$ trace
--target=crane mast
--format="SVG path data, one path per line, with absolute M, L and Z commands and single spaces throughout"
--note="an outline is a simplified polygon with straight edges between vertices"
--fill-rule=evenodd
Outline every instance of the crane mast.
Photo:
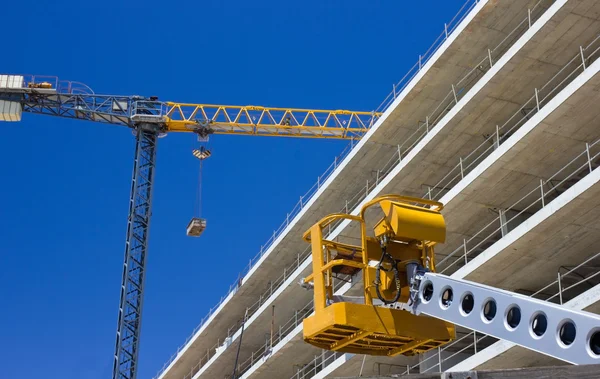
M 113 379 L 135 379 L 137 374 L 149 229 L 151 217 L 152 194 L 158 137 L 168 132 L 192 132 L 203 138 L 211 134 L 224 134 L 332 139 L 359 139 L 367 132 L 381 114 L 372 112 L 358 112 L 343 110 L 319 110 L 254 106 L 235 106 L 164 102 L 155 97 L 111 95 L 96 94 L 90 87 L 78 82 L 62 81 L 55 77 L 24 75 L 0 75 L 0 121 L 20 121 L 23 113 L 32 113 L 130 127 L 136 137 L 136 142 L 123 268 L 113 369 Z
M 152 195 L 156 154 L 157 136 L 156 127 L 151 124 L 140 124 L 136 130 L 136 143 L 129 210 L 119 307 L 113 370 L 113 379 L 119 379 L 123 378 L 132 379 L 136 377 L 140 338 L 146 261 L 151 213 Z

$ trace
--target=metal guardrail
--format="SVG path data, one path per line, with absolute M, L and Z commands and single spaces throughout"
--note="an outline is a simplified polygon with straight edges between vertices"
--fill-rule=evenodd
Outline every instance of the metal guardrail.
M 310 254 L 310 250 L 307 254 L 297 254 L 297 260 L 289 268 L 285 268 L 282 275 L 275 280 L 271 282 L 266 292 L 262 294 L 256 302 L 247 308 L 247 316 L 248 318 L 252 317 L 265 302 L 269 299 L 271 295 L 279 289 L 283 284 L 293 273 L 298 264 L 297 262 L 303 262 Z M 189 373 L 184 376 L 184 379 L 189 379 L 194 375 L 217 353 L 218 349 L 226 343 L 226 339 L 231 339 L 240 328 L 242 324 L 242 320 L 241 320 L 227 329 L 227 335 L 223 340 L 219 339 L 217 341 L 212 347 L 208 348 L 206 354 L 200 357 L 197 364 L 196 364 L 191 368 Z M 283 330 L 283 337 L 292 330 L 284 326 L 280 326 L 280 334 Z M 306 307 L 305 307 L 300 310 L 297 310 L 293 319 L 297 319 L 299 314 L 303 314 Z M 257 357 L 260 355 L 257 351 L 254 355 Z M 238 369 L 238 374 L 241 375 L 242 371 Z M 300 318 L 300 324 L 301 322 L 304 317 Z M 312 312 L 312 307 L 311 308 L 309 313 Z M 286 325 L 292 321 L 290 320 Z
M 591 144 L 586 144 L 581 153 L 574 158 L 550 178 L 546 180 L 541 179 L 539 184 L 535 186 L 525 195 L 508 208 L 517 210 L 511 218 L 506 218 L 506 211 L 500 210 L 499 214 L 483 228 L 468 239 L 464 239 L 462 244 L 435 265 L 440 273 L 448 274 L 456 271 L 457 265 L 467 264 L 472 256 L 485 249 L 507 233 L 546 206 L 563 191 L 567 189 L 592 172 L 600 159 L 600 139 Z
M 488 49 L 487 54 L 461 79 L 457 83 L 452 85 L 448 93 L 433 111 L 426 118 L 426 122 L 418 125 L 416 130 L 398 148 L 398 153 L 393 155 L 384 166 L 382 170 L 377 171 L 376 180 L 367 183 L 363 190 L 358 192 L 354 197 L 347 201 L 342 211 L 347 213 L 358 205 L 392 170 L 443 117 L 493 65 L 512 45 L 543 13 L 544 9 L 542 4 L 551 4 L 556 0 L 540 0 L 527 12 L 527 16 L 493 49 Z M 254 266 L 299 213 L 336 169 L 338 165 L 354 147 L 353 140 L 317 180 L 317 181 L 298 202 L 278 229 L 274 231 L 272 236 L 238 276 L 238 280 L 230 286 L 228 291 L 201 321 L 191 334 L 156 374 L 155 378 L 159 377 L 199 330 L 223 303 L 226 298 L 233 295 L 242 284 L 242 279 Z M 478 0 L 467 0 L 450 23 L 446 24 L 443 32 L 429 49 L 399 82 L 393 86 L 393 91 L 376 110 L 383 113 L 391 105 L 398 95 L 410 82 L 437 51 L 449 36 L 476 5 Z M 310 249 L 306 248 L 302 253 L 297 254 L 297 258 L 281 276 L 271 283 L 270 288 L 254 304 L 249 307 L 249 315 L 256 311 L 268 298 L 286 279 L 286 273 L 292 273 L 304 260 L 310 256 Z M 227 338 L 230 338 L 241 324 L 238 323 L 228 329 Z M 213 350 L 213 354 L 222 343 L 219 339 L 216 345 L 208 351 Z M 339 222 L 329 226 L 331 230 L 338 226 Z
M 311 378 L 319 373 L 336 360 L 344 355 L 346 353 L 342 353 L 333 351 L 322 350 L 321 355 L 315 356 L 315 358 L 310 362 L 303 367 L 298 369 L 298 371 L 289 379 L 302 379 Z
M 534 115 L 579 74 L 598 58 L 600 50 L 600 35 L 585 47 L 580 47 L 579 52 L 558 72 L 543 86 L 539 89 L 534 89 L 534 93 L 523 106 L 501 126 L 496 125 L 496 131 L 486 138 L 481 144 L 465 157 L 461 157 L 456 165 L 437 183 L 429 188 L 425 196 L 432 199 L 440 199 L 452 186 L 457 183 L 484 159 L 489 155 L 503 142 Z
M 505 234 L 509 228 L 513 229 L 524 221 L 524 216 L 529 217 L 547 205 L 564 190 L 591 173 L 600 160 L 600 140 L 586 145 L 579 154 L 548 179 L 540 181 L 539 185 L 535 187 L 508 209 L 520 209 L 515 215 L 507 219 L 502 213 L 468 240 L 465 241 L 437 264 L 438 268 L 449 262 L 440 272 L 450 274 L 457 264 L 467 264 L 472 253 L 498 240 L 497 236 Z M 429 189 L 425 195 L 432 199 L 437 200 L 453 187 L 512 134 L 552 99 L 555 95 L 598 58 L 600 50 L 600 35 L 586 47 L 580 47 L 580 51 L 555 75 L 529 99 L 527 103 L 504 124 L 496 129 L 496 134 L 489 137 L 482 144 L 466 157 L 460 159 L 458 164 L 439 182 L 433 188 L 441 189 L 434 193 Z M 438 354 L 426 358 L 423 362 L 438 357 L 438 363 L 425 372 L 441 365 L 458 354 L 470 348 L 477 349 L 477 343 L 492 337 L 472 332 L 438 350 Z M 581 279 L 574 284 L 563 288 L 561 281 L 577 269 L 600 256 L 600 252 L 564 274 L 559 274 L 557 279 L 530 296 L 535 296 L 557 284 L 558 291 L 544 300 L 550 301 L 554 299 L 563 304 L 563 293 L 599 275 L 599 272 Z M 474 342 L 445 358 L 442 358 L 442 352 L 468 338 L 473 338 Z M 419 364 L 408 368 L 404 375 L 419 368 Z
M 238 364 L 237 370 L 239 378 L 256 363 L 261 360 L 265 359 L 269 357 L 274 347 L 283 340 L 294 330 L 303 323 L 303 319 L 309 316 L 313 311 L 313 302 L 312 300 L 301 309 L 294 312 L 294 316 L 284 324 L 279 326 L 278 330 L 274 333 L 273 337 L 268 334 L 264 344 L 256 350 L 252 352 L 250 357 Z M 190 379 L 185 377 L 184 377 L 184 379 Z
M 56 76 L 38 75 L 25 74 L 21 75 L 8 75 L 15 77 L 22 77 L 23 81 L 22 82 L 23 88 L 29 88 L 29 86 L 36 84 L 41 84 L 45 83 L 51 85 L 50 89 L 62 94 L 89 95 L 93 95 L 94 91 L 88 86 L 80 82 L 73 81 L 61 80 Z
M 392 90 L 376 109 L 375 112 L 385 112 L 393 103 L 397 97 L 420 71 L 424 66 L 433 56 L 461 22 L 477 4 L 480 1 L 477 0 L 473 1 L 466 1 L 449 23 L 444 23 L 444 30 L 436 39 L 426 52 L 418 57 L 417 61 L 399 81 L 399 82 L 392 85 Z
M 304 319 L 312 314 L 314 310 L 314 304 L 312 298 L 304 307 L 298 310 L 294 310 L 294 314 L 284 324 L 280 324 L 277 330 L 274 330 L 273 337 L 269 334 L 265 339 L 265 343 L 257 349 L 251 353 L 250 357 L 238 364 L 236 372 L 238 377 L 242 376 L 249 369 L 257 362 L 264 358 L 268 357 L 276 345 L 287 337 L 297 326 L 301 325 Z M 212 347 L 199 361 L 183 379 L 190 379 L 216 354 L 209 354 L 216 347 Z M 335 292 L 345 282 L 339 281 L 335 281 L 333 287 Z
M 534 115 L 547 104 L 566 86 L 600 56 L 600 35 L 585 47 L 580 47 L 578 53 L 556 74 L 542 87 L 534 90 L 534 95 L 508 120 L 501 126 L 496 126 L 496 132 L 490 136 L 470 154 L 463 158 L 435 185 L 424 195 L 431 199 L 438 200 L 468 174 L 482 161 L 500 146 L 511 135 L 522 126 Z M 464 259 L 466 263 L 470 254 L 482 247 L 505 229 L 513 226 L 517 219 L 521 219 L 526 216 L 529 211 L 537 205 L 544 206 L 548 196 L 557 193 L 557 187 L 563 184 L 576 173 L 572 173 L 565 179 L 560 179 L 567 169 L 571 165 L 577 160 L 585 160 L 584 165 L 591 170 L 593 163 L 590 159 L 591 149 L 595 148 L 598 141 L 588 144 L 582 153 L 550 178 L 540 181 L 540 184 L 507 209 L 521 209 L 518 213 L 508 220 L 502 212 L 483 229 L 471 237 L 437 264 L 438 269 L 444 267 L 440 272 L 445 273 Z M 452 257 L 459 257 L 453 261 L 449 262 Z M 499 224 L 498 228 L 493 226 Z
M 555 0 L 539 0 L 532 9 L 528 9 L 527 16 L 493 49 L 488 51 L 486 55 L 460 80 L 455 84 L 451 85 L 449 92 L 433 111 L 425 118 L 425 122 L 418 125 L 416 129 L 403 143 L 398 145 L 396 151 L 376 174 L 375 180 L 366 180 L 366 185 L 347 201 L 345 206 L 341 211 L 347 213 L 358 206 L 382 180 L 386 178 L 393 170 L 432 129 L 442 120 L 443 116 L 455 106 L 487 71 L 493 67 L 494 62 L 498 60 L 522 34 L 526 32 L 530 27 L 543 13 L 543 4 L 551 4 Z M 330 227 L 334 228 L 343 221 L 339 221 Z M 430 191 L 423 196 L 428 197 Z
M 379 365 L 389 366 L 388 372 L 392 367 L 399 368 L 407 368 L 398 375 L 404 375 L 430 372 L 436 368 L 440 371 L 443 371 L 443 364 L 460 354 L 466 352 L 474 354 L 478 353 L 478 343 L 480 347 L 489 340 L 498 340 L 493 337 L 472 331 L 444 346 L 437 349 L 437 353 L 429 356 L 412 366 L 402 366 L 384 363 L 380 363 Z M 588 276 L 583 277 L 576 272 L 583 267 L 594 261 L 600 262 L 600 253 L 596 253 L 568 271 L 562 274 L 558 270 L 557 275 L 557 279 L 551 282 L 529 296 L 543 300 L 563 304 L 563 294 L 589 282 L 592 278 L 600 278 L 600 271 L 597 271 Z M 312 361 L 297 369 L 297 372 L 289 379 L 303 379 L 312 377 L 325 368 L 331 363 L 343 355 L 342 353 L 327 351 L 323 350 L 323 354 L 315 357 Z M 420 366 L 426 362 L 436 363 L 420 372 Z M 575 282 L 567 286 L 563 284 L 568 277 L 576 278 Z M 445 357 L 442 356 L 443 352 L 449 351 L 455 348 L 459 348 L 451 354 Z M 555 286 L 557 291 L 550 295 L 544 295 L 547 291 Z M 470 340 L 474 341 L 461 348 L 460 344 Z M 381 369 L 379 366 L 376 374 L 381 375 Z M 377 361 L 373 367 L 379 363 Z

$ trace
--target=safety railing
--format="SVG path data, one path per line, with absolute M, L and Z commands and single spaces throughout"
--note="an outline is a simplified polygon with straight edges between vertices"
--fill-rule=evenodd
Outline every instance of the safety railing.
M 458 163 L 435 185 L 428 187 L 428 192 L 424 195 L 431 199 L 439 199 L 457 183 L 513 134 L 551 100 L 576 77 L 598 58 L 600 50 L 600 35 L 585 47 L 580 47 L 578 51 L 566 65 L 539 89 L 534 89 L 531 97 L 502 125 L 496 125 L 495 131 L 486 137 L 484 141 L 469 154 L 460 158 Z
M 377 171 L 375 180 L 367 181 L 364 190 L 360 191 L 352 198 L 346 202 L 342 211 L 347 212 L 357 206 L 379 183 L 417 144 L 469 90 L 493 65 L 532 24 L 542 15 L 546 8 L 544 5 L 552 3 L 556 0 L 540 0 L 528 11 L 526 16 L 517 25 L 494 49 L 489 49 L 483 58 L 462 78 L 456 83 L 450 86 L 449 92 L 430 114 L 425 118 L 426 122 L 417 124 L 416 130 L 398 147 L 397 154 L 392 155 L 382 169 Z M 340 163 L 355 146 L 355 141 L 351 142 L 317 180 L 315 184 L 302 196 L 290 213 L 286 214 L 286 219 L 273 233 L 269 239 L 249 262 L 238 276 L 236 282 L 232 283 L 227 292 L 214 307 L 213 306 L 186 340 L 160 369 L 155 377 L 159 377 L 189 342 L 198 331 L 231 294 L 236 292 L 242 282 L 242 278 L 247 274 L 262 257 L 312 198 L 320 189 L 322 185 L 332 174 Z M 444 26 L 444 31 L 436 41 L 400 81 L 393 86 L 393 91 L 376 110 L 383 113 L 393 102 L 397 96 L 418 73 L 437 51 L 478 2 L 477 0 L 467 0 L 452 20 Z M 311 254 L 307 248 L 294 263 L 296 268 Z M 329 227 L 333 230 L 339 222 Z M 258 310 L 260 305 L 250 306 Z
M 94 95 L 94 91 L 90 87 L 85 84 L 80 82 L 70 81 L 59 81 L 58 83 L 57 92 L 62 94 L 85 95 L 90 95 L 90 96 Z
M 470 255 L 479 248 L 482 252 L 484 247 L 488 247 L 521 223 L 528 217 L 542 209 L 562 193 L 592 172 L 595 168 L 600 166 L 600 139 L 590 144 L 585 144 L 581 152 L 547 180 L 542 180 L 539 186 L 535 187 L 508 209 L 520 209 L 512 218 L 503 217 L 503 213 L 485 226 L 471 238 L 466 240 L 449 255 L 437 264 L 438 271 L 449 274 L 450 268 L 457 263 L 468 263 Z M 549 301 L 558 295 L 561 305 L 563 301 L 562 294 L 576 286 L 580 282 L 568 286 L 560 285 L 562 280 L 595 257 L 595 256 L 563 274 L 559 274 L 556 281 L 536 292 L 532 296 L 542 293 L 554 284 L 558 284 L 559 292 L 555 295 L 544 299 Z M 453 346 L 469 337 L 464 335 L 449 346 Z M 456 258 L 442 270 L 438 269 L 449 261 Z M 445 350 L 440 348 L 439 353 Z M 312 312 L 312 302 L 310 308 Z
M 257 301 L 247 308 L 246 317 L 248 319 L 257 312 L 260 307 L 266 303 L 273 293 L 279 289 L 287 279 L 289 279 L 299 265 L 307 259 L 311 252 L 308 248 L 301 254 L 297 254 L 297 260 L 288 267 L 290 268 L 284 268 L 283 273 L 276 280 L 271 281 L 266 291 L 261 295 Z M 188 374 L 183 378 L 190 378 L 198 372 L 202 366 L 208 362 L 228 340 L 234 336 L 242 326 L 242 320 L 228 328 L 226 337 L 222 339 L 218 339 L 216 343 L 210 348 L 208 348 L 206 354 L 200 357 L 198 363 L 193 366 Z M 290 324 L 294 320 L 298 320 L 298 315 L 304 313 L 305 306 L 302 310 L 296 311 L 293 318 L 288 321 L 286 325 Z M 281 326 L 279 329 L 280 333 L 284 331 L 283 337 L 292 330 Z M 257 351 L 253 356 L 257 358 L 260 354 Z M 310 311 L 312 313 L 312 301 Z M 299 321 L 301 323 L 304 316 Z
M 419 123 L 413 133 L 406 138 L 403 143 L 398 145 L 396 150 L 384 164 L 381 169 L 376 171 L 374 180 L 367 180 L 365 186 L 355 194 L 352 198 L 348 199 L 342 211 L 347 213 L 358 206 L 382 180 L 386 178 L 393 170 L 412 150 L 441 120 L 445 114 L 457 104 L 475 84 L 513 44 L 517 39 L 529 29 L 532 24 L 543 14 L 543 10 L 547 9 L 546 4 L 551 4 L 555 0 L 539 0 L 533 8 L 527 10 L 527 14 L 507 36 L 493 49 L 489 49 L 483 58 L 461 79 L 450 87 L 449 91 L 443 99 L 425 118 L 425 122 Z M 339 225 L 341 220 L 331 226 L 334 228 Z M 428 197 L 430 191 L 424 195 Z
M 26 74 L 24 75 L 10 75 L 15 78 L 22 77 L 23 81 L 22 80 L 21 85 L 25 88 L 35 88 L 52 89 L 56 90 L 60 85 L 60 82 L 57 76 L 35 75 Z M 43 86 L 48 85 L 49 87 Z
M 450 274 L 466 264 L 477 255 L 510 231 L 514 229 L 528 218 L 547 206 L 555 198 L 589 174 L 600 164 L 600 139 L 591 144 L 585 144 L 580 153 L 551 177 L 545 180 L 543 179 L 526 194 L 505 210 L 500 210 L 497 217 L 493 219 L 480 230 L 470 237 L 435 265 L 439 273 Z M 509 210 L 513 210 L 514 214 L 510 217 Z
M 139 100 L 141 101 L 134 101 L 132 104 L 131 115 L 134 120 L 136 117 L 153 118 L 160 118 L 165 117 L 168 107 L 166 103 L 158 101 Z
M 534 93 L 525 104 L 521 107 L 501 126 L 496 125 L 495 132 L 489 136 L 467 156 L 459 158 L 459 162 L 436 184 L 428 188 L 422 197 L 438 200 L 476 167 L 482 161 L 495 150 L 551 100 L 575 78 L 600 56 L 600 35 L 585 47 L 579 47 L 578 51 L 567 64 L 539 89 L 534 89 Z M 420 134 L 414 133 L 418 137 L 409 145 L 408 149 L 404 149 L 406 142 L 398 147 L 397 153 L 389 159 L 381 170 L 377 171 L 376 180 L 369 182 L 352 198 L 346 202 L 345 212 L 355 209 L 371 192 L 402 160 L 408 153 L 432 128 L 426 125 Z M 544 185 L 553 185 L 554 178 L 550 178 Z M 335 228 L 340 223 L 330 225 Z
M 313 360 L 305 365 L 297 368 L 297 372 L 289 379 L 302 379 L 311 378 L 316 375 L 336 360 L 344 355 L 344 353 L 337 352 L 333 351 L 322 350 L 322 354 L 315 356 Z
M 283 340 L 302 323 L 304 318 L 310 316 L 313 311 L 313 302 L 312 300 L 301 309 L 294 311 L 294 316 L 285 323 L 279 326 L 277 330 L 275 330 L 273 335 L 267 335 L 264 344 L 259 348 L 251 353 L 250 357 L 238 364 L 237 369 L 237 375 L 241 376 L 253 366 L 257 362 L 265 359 L 269 357 L 272 351 L 273 347 Z
M 405 369 L 393 374 L 404 375 L 437 371 L 442 371 L 449 368 L 444 366 L 445 363 L 455 358 L 460 354 L 476 354 L 498 340 L 494 337 L 474 331 L 470 331 L 448 344 L 438 348 L 434 353 L 425 355 L 418 364 L 405 366 L 389 365 L 398 368 L 402 367 Z M 568 301 L 565 297 L 566 293 L 572 299 L 586 290 L 577 290 L 585 285 L 589 287 L 592 279 L 600 280 L 600 271 L 595 269 L 588 276 L 582 276 L 578 271 L 594 262 L 594 268 L 600 263 L 600 253 L 596 253 L 564 273 L 557 271 L 557 279 L 551 282 L 529 296 L 534 298 L 559 304 L 563 304 Z M 292 379 L 305 378 L 300 370 L 298 374 L 294 375 Z M 307 364 L 309 368 L 307 375 L 314 375 L 311 363 Z M 375 364 L 372 372 L 381 376 L 381 369 L 376 370 Z M 571 279 L 572 283 L 565 286 L 566 279 Z M 330 363 L 339 357 L 325 361 Z M 325 367 L 320 367 L 320 371 Z
M 301 325 L 304 319 L 312 314 L 314 310 L 314 305 L 311 299 L 303 308 L 294 310 L 293 315 L 284 324 L 280 324 L 277 330 L 273 330 L 273 335 L 268 335 L 265 340 L 265 343 L 251 354 L 246 360 L 238 363 L 237 370 L 237 375 L 241 376 L 257 362 L 269 356 L 274 346 L 275 346 L 289 335 L 297 326 Z M 191 368 L 190 372 L 184 376 L 184 379 L 191 379 L 200 369 L 207 362 L 215 355 L 219 346 L 216 345 L 212 348 L 207 350 L 207 352 L 199 361 L 195 366 Z M 338 290 L 340 286 L 344 284 L 344 281 L 336 280 L 333 284 L 334 291 Z M 233 330 L 233 326 L 228 332 L 229 333 Z M 238 327 L 241 328 L 241 321 Z
M 473 331 L 460 338 L 444 346 L 437 349 L 436 353 L 430 355 L 426 357 L 417 364 L 409 367 L 400 375 L 406 375 L 412 373 L 426 373 L 434 370 L 439 371 L 443 371 L 445 362 L 451 360 L 460 354 L 477 354 L 477 352 L 482 350 L 481 346 L 489 346 L 492 342 L 498 341 L 494 337 Z M 597 253 L 563 274 L 557 272 L 557 279 L 542 288 L 529 296 L 556 303 L 563 304 L 563 295 L 567 292 L 583 285 L 595 278 L 600 278 L 600 271 L 597 270 L 590 275 L 583 277 L 576 272 L 591 262 L 600 260 L 600 253 Z M 566 287 L 560 285 L 568 278 L 574 279 L 574 283 Z M 550 290 L 555 287 L 555 291 L 550 295 L 543 295 Z M 421 371 L 422 366 L 429 366 Z M 470 342 L 463 347 L 466 342 Z M 576 294 L 584 293 L 582 291 Z M 575 297 L 574 293 L 571 297 Z
M 251 305 L 247 309 L 246 315 L 249 318 L 270 298 L 272 294 L 280 288 L 283 284 L 294 272 L 311 254 L 310 249 L 306 248 L 302 253 L 297 253 L 297 259 L 284 269 L 281 275 L 274 280 L 270 281 L 268 286 L 264 293 L 260 295 L 258 299 Z M 209 361 L 216 352 L 218 348 L 234 335 L 241 326 L 241 320 L 228 328 L 227 333 L 222 339 L 218 339 L 216 343 L 211 348 L 207 349 L 207 353 L 201 357 L 199 361 L 192 369 L 197 372 L 201 367 Z M 205 324 L 208 319 L 223 302 L 225 298 L 229 296 L 236 291 L 239 285 L 232 285 L 226 295 L 221 298 L 217 305 L 210 309 L 209 313 L 204 317 L 198 327 L 196 327 L 191 335 L 182 346 L 178 349 L 178 353 L 188 343 L 201 327 Z M 176 353 L 155 377 L 159 376 L 164 370 L 175 358 Z
M 14 75 L 23 77 L 23 81 L 22 84 L 24 88 L 48 89 L 52 89 L 61 94 L 93 95 L 94 91 L 88 86 L 82 83 L 73 81 L 61 80 L 55 76 L 36 75 L 26 74 L 24 75 Z M 47 84 L 50 87 L 46 87 Z

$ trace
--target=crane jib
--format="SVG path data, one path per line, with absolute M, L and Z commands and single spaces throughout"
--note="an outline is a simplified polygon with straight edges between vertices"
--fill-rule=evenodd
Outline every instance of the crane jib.
M 9 121 L 20 121 L 22 113 L 35 113 L 131 127 L 135 128 L 139 124 L 157 124 L 162 132 L 193 132 L 207 134 L 226 134 L 278 136 L 331 139 L 360 139 L 375 123 L 382 114 L 373 112 L 362 112 L 343 110 L 329 110 L 265 107 L 261 106 L 238 106 L 180 103 L 159 101 L 157 97 L 129 96 L 95 94 L 88 86 L 79 83 L 60 81 L 56 78 L 18 75 L 0 75 L 0 120 Z
M 57 77 L 25 75 L 0 75 L 0 121 L 19 122 L 24 112 L 128 127 L 133 129 L 136 141 L 126 244 L 123 267 L 113 370 L 113 379 L 136 379 L 141 328 L 146 261 L 156 154 L 157 138 L 167 132 L 195 132 L 201 140 L 212 134 L 227 134 L 330 139 L 359 139 L 373 126 L 381 114 L 373 112 L 359 112 L 343 110 L 321 110 L 251 106 L 233 106 L 163 102 L 156 97 L 109 95 L 97 94 L 88 86 L 79 82 L 61 81 Z M 206 226 L 206 220 L 197 218 L 188 225 L 188 235 L 199 235 Z M 205 151 L 197 154 L 202 160 L 211 154 Z

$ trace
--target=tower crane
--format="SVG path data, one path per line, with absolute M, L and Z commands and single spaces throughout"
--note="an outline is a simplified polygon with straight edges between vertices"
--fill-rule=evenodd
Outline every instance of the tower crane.
M 0 75 L 0 121 L 20 121 L 23 112 L 83 120 L 128 127 L 136 137 L 136 142 L 122 278 L 113 369 L 113 379 L 135 379 L 138 363 L 148 236 L 151 216 L 152 192 L 158 138 L 170 132 L 184 132 L 193 133 L 203 140 L 212 134 L 225 134 L 332 139 L 360 139 L 381 115 L 373 112 L 358 112 L 343 110 L 317 110 L 252 106 L 233 106 L 179 103 L 160 100 L 156 97 L 109 95 L 96 94 L 88 85 L 77 82 L 60 80 L 56 77 L 25 75 Z M 199 235 L 207 225 L 203 219 L 193 219 L 188 226 L 188 235 Z M 196 150 L 192 154 L 202 160 L 211 155 L 208 150 Z
M 454 278 L 435 272 L 434 245 L 445 242 L 446 226 L 442 214 L 443 204 L 435 201 L 397 195 L 384 195 L 365 203 L 358 214 L 332 214 L 320 220 L 304 234 L 304 239 L 311 244 L 313 273 L 302 280 L 301 285 L 314 290 L 314 314 L 303 320 L 304 341 L 323 349 L 358 354 L 386 356 L 413 355 L 430 351 L 455 339 L 455 324 L 514 343 L 528 349 L 574 364 L 598 364 L 600 360 L 600 316 L 589 312 L 571 310 L 562 306 L 466 280 Z M 340 219 L 359 224 L 361 245 L 353 245 L 326 238 L 324 234 L 325 228 Z M 333 295 L 333 279 L 338 275 L 350 275 L 352 283 L 362 284 L 362 296 Z M 376 205 L 383 214 L 368 233 L 366 212 Z

